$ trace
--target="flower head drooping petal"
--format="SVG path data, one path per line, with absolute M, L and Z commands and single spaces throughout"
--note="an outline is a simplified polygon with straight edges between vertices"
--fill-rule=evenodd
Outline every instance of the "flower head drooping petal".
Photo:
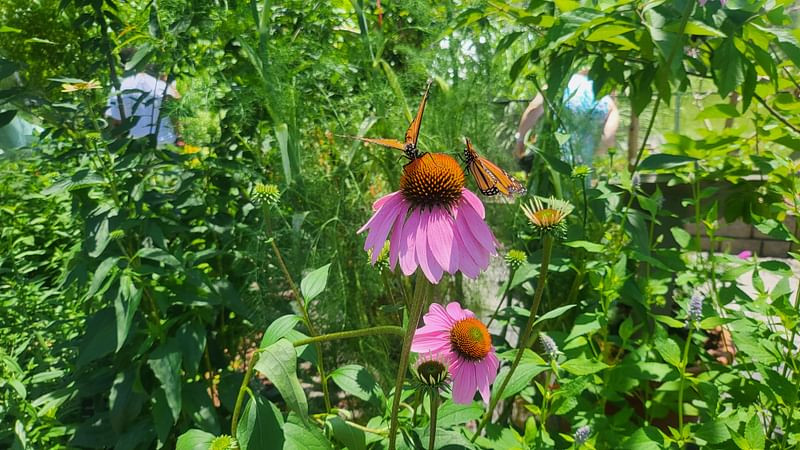
M 591 427 L 587 425 L 583 425 L 576 430 L 574 435 L 574 439 L 576 447 L 578 447 L 585 443 L 588 439 L 591 433 Z
M 539 197 L 535 197 L 528 205 L 522 205 L 523 211 L 533 227 L 540 233 L 550 233 L 556 235 L 562 234 L 565 229 L 565 219 L 571 213 L 574 208 L 569 202 L 557 199 L 553 197 L 546 199 Z
M 444 307 L 433 303 L 423 318 L 425 325 L 416 331 L 411 347 L 412 351 L 420 353 L 440 353 L 447 356 L 452 380 L 453 399 L 455 403 L 470 404 L 477 390 L 486 403 L 489 399 L 489 387 L 495 380 L 499 366 L 487 327 L 469 310 L 463 309 L 458 303 L 452 302 Z
M 446 154 L 428 153 L 413 160 L 405 166 L 400 181 L 400 190 L 377 200 L 372 208 L 376 211 L 372 217 L 358 232 L 369 231 L 365 243 L 365 250 L 372 251 L 374 264 L 385 242 L 389 238 L 389 262 L 392 269 L 399 263 L 403 273 L 409 276 L 419 268 L 430 282 L 438 283 L 445 272 L 452 274 L 460 271 L 469 278 L 474 278 L 488 266 L 490 256 L 496 255 L 496 240 L 484 219 L 485 213 L 482 203 L 473 193 L 466 189 L 463 170 L 455 159 Z

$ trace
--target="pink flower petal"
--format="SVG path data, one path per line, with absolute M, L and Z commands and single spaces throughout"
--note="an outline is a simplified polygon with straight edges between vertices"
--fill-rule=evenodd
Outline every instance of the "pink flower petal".
M 429 248 L 426 252 L 427 259 L 429 268 L 434 279 L 429 278 L 432 283 L 437 284 L 441 280 L 444 270 L 442 266 L 438 263 L 433 255 Z
M 403 238 L 403 233 L 404 225 L 406 221 L 408 213 L 407 208 L 403 213 L 399 214 L 393 227 L 390 239 L 390 250 L 389 254 L 390 258 L 390 267 L 393 272 L 394 270 L 399 258 L 402 236 Z
M 416 248 L 415 250 L 417 263 L 427 278 L 433 283 L 438 283 L 429 265 L 429 261 L 427 248 L 428 226 L 431 211 L 423 210 L 420 213 L 420 219 L 415 240 Z
M 399 198 L 404 200 L 400 191 L 396 191 L 381 198 L 374 202 L 372 208 L 377 211 L 379 209 L 387 202 L 390 200 Z
M 429 312 L 424 315 L 423 319 L 427 327 L 439 329 L 447 333 L 449 338 L 449 331 L 455 323 L 455 322 L 448 314 L 445 308 L 441 305 L 437 303 L 432 303 L 429 308 Z
M 458 218 L 463 217 L 467 227 L 477 242 L 490 254 L 496 254 L 495 243 L 495 239 L 487 224 L 479 217 L 475 211 L 470 208 L 459 208 L 458 213 Z
M 416 254 L 416 244 L 415 240 L 418 233 L 418 229 L 420 217 L 419 210 L 415 209 L 405 223 L 402 232 L 400 240 L 399 259 L 401 269 L 404 275 L 409 276 L 417 269 Z
M 437 207 L 432 212 L 430 221 L 428 227 L 428 246 L 439 265 L 450 273 L 456 272 L 452 260 L 453 238 L 453 226 L 448 221 L 449 213 L 441 208 Z
M 465 245 L 461 237 L 458 229 L 456 227 L 454 237 L 454 248 L 457 248 L 458 255 L 457 267 L 463 274 L 469 278 L 474 279 L 480 274 L 480 265 L 476 263 L 470 250 L 470 248 Z M 482 248 L 478 246 L 479 251 L 483 252 Z M 488 264 L 488 253 L 486 259 Z
M 404 200 L 402 196 L 394 194 L 400 194 L 399 191 L 383 197 L 377 201 L 372 209 L 376 211 L 366 224 L 360 228 L 356 233 L 359 234 L 368 229 L 373 225 L 373 222 L 377 221 L 381 216 L 381 210 L 374 207 L 379 203 L 382 205 L 390 206 L 391 205 Z
M 466 309 L 462 309 L 459 303 L 455 302 L 450 302 L 445 307 L 448 315 L 456 322 L 460 321 L 467 318 L 475 317 L 474 313 Z
M 481 219 L 485 219 L 485 208 L 483 204 L 477 196 L 472 192 L 466 188 L 462 188 L 462 199 L 459 206 L 463 206 L 465 203 L 470 206 L 478 214 Z
M 365 242 L 364 249 L 373 248 L 372 257 L 372 264 L 376 262 L 390 231 L 391 227 L 395 222 L 398 216 L 406 211 L 403 201 L 390 203 L 384 208 L 375 213 L 376 216 L 383 216 L 373 224 Z
M 422 333 L 418 329 L 412 341 L 411 351 L 418 353 L 451 353 L 451 345 L 449 339 L 449 333 L 434 332 L 430 333 Z
M 451 371 L 453 375 L 453 402 L 463 404 L 471 404 L 477 389 L 477 383 L 474 365 L 468 361 L 459 359 L 455 363 L 451 365 Z

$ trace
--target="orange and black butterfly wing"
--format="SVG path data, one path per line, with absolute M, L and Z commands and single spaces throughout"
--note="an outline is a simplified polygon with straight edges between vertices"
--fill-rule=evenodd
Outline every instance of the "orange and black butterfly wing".
M 418 109 L 417 114 L 407 130 L 405 137 L 405 144 L 411 146 L 416 151 L 417 144 L 422 120 L 430 89 L 433 80 L 429 80 L 427 84 L 426 89 Z
M 472 146 L 470 140 L 466 139 L 465 157 L 468 168 L 471 174 L 475 180 L 481 193 L 487 196 L 492 196 L 501 193 L 507 196 L 514 194 L 523 194 L 527 191 L 522 184 L 504 170 L 489 160 L 478 155 Z
M 403 143 L 395 139 L 369 138 L 351 136 L 350 138 L 358 140 L 367 143 L 380 145 L 385 147 L 397 149 L 403 151 L 406 149 L 406 145 Z

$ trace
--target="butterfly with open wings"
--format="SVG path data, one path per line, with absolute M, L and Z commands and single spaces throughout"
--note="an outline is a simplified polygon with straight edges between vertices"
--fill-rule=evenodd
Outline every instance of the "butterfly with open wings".
M 504 170 L 492 162 L 478 154 L 474 149 L 469 138 L 465 138 L 466 144 L 464 152 L 464 159 L 467 168 L 475 180 L 481 193 L 487 196 L 493 196 L 498 194 L 502 194 L 506 196 L 521 195 L 525 194 L 527 190 L 522 184 Z
M 374 138 L 352 137 L 354 139 L 373 144 L 376 144 L 402 151 L 405 157 L 411 161 L 419 158 L 425 154 L 420 152 L 417 146 L 422 119 L 432 81 L 433 80 L 429 80 L 426 87 L 424 94 L 415 117 L 408 128 L 405 135 L 405 143 L 395 139 Z

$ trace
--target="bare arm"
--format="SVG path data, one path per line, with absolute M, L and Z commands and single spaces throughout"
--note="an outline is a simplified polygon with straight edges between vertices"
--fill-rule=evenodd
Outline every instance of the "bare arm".
M 535 98 L 531 101 L 521 117 L 516 136 L 516 141 L 514 155 L 518 159 L 524 157 L 525 147 L 525 139 L 527 134 L 536 124 L 543 114 L 543 98 L 541 94 L 537 94 Z
M 605 122 L 599 146 L 597 150 L 598 154 L 602 154 L 606 152 L 608 148 L 613 147 L 616 143 L 616 134 L 620 120 L 620 114 L 615 102 L 612 101 L 610 105 L 610 110 Z

